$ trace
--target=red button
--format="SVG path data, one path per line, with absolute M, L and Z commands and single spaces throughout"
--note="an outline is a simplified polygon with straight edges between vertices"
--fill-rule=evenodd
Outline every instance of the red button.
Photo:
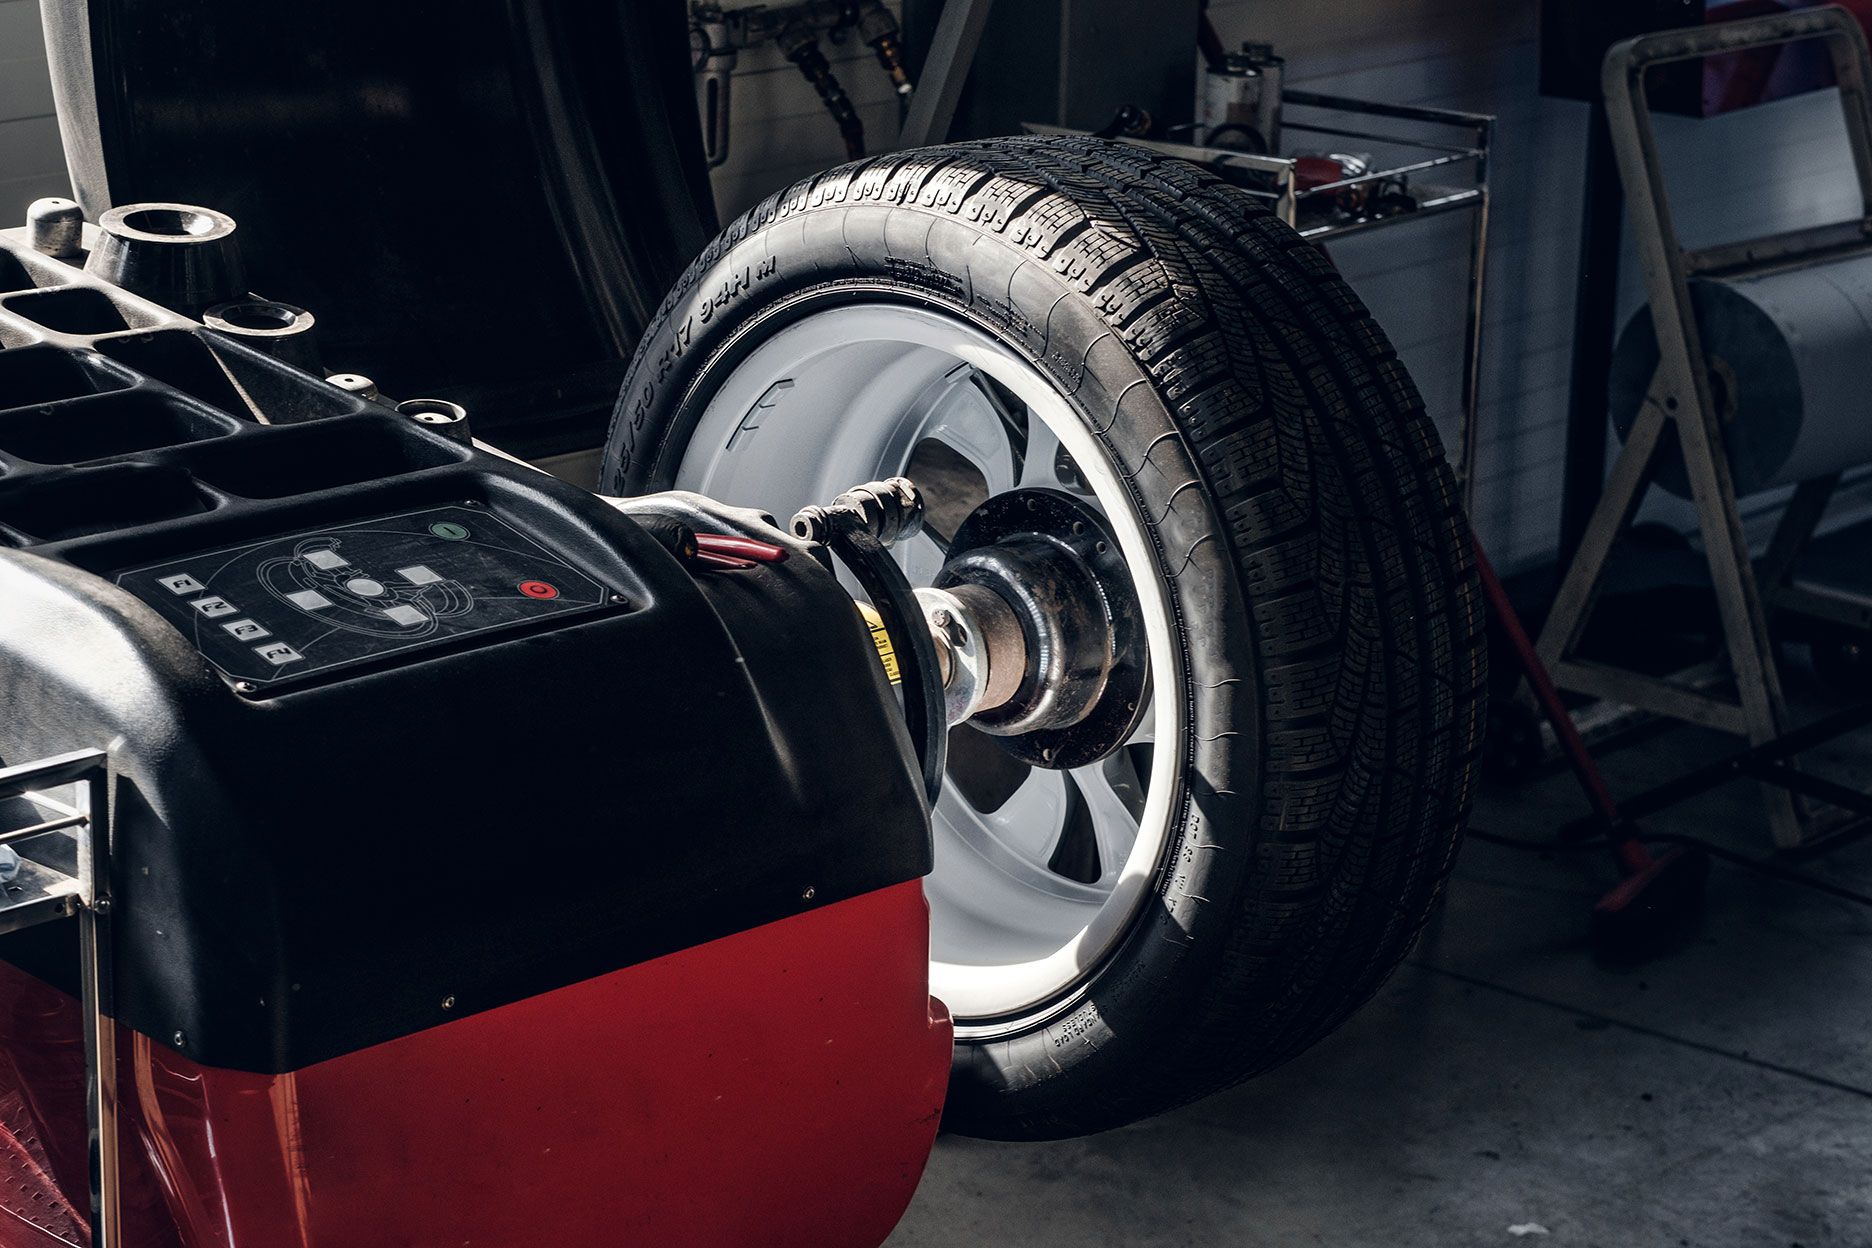
M 528 580 L 520 583 L 518 587 L 521 592 L 528 597 L 540 600 L 549 600 L 557 598 L 559 593 L 555 586 L 543 581 L 535 580 Z

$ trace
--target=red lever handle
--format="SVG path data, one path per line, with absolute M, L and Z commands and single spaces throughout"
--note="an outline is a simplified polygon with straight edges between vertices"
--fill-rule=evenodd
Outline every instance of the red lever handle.
M 696 533 L 697 549 L 702 553 L 759 563 L 777 563 L 786 560 L 788 552 L 784 547 L 748 538 L 722 534 Z

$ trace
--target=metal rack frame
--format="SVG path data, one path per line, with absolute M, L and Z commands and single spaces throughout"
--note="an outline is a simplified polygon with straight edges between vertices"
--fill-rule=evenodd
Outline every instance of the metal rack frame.
M 71 839 L 77 870 L 70 875 L 22 855 L 17 874 L 0 888 L 0 935 L 75 917 L 79 924 L 81 1007 L 84 1028 L 90 1167 L 91 1241 L 93 1248 L 121 1248 L 120 1178 L 110 892 L 110 779 L 107 753 L 101 750 L 85 750 L 0 770 L 0 800 L 26 799 L 51 816 L 29 826 L 0 832 L 0 846 L 10 847 L 54 835 Z M 67 786 L 75 791 L 72 803 L 59 802 L 43 791 Z
M 1799 772 L 1788 743 L 1819 744 L 1812 731 L 1792 735 L 1767 619 L 1774 608 L 1857 625 L 1870 618 L 1866 599 L 1795 582 L 1792 574 L 1840 479 L 1837 472 L 1799 484 L 1761 561 L 1751 560 L 1688 283 L 1692 276 L 1733 277 L 1800 265 L 1872 248 L 1872 129 L 1867 90 L 1872 73 L 1864 32 L 1845 10 L 1829 7 L 1640 36 L 1611 48 L 1604 66 L 1604 92 L 1612 139 L 1661 351 L 1658 368 L 1561 585 L 1536 649 L 1560 688 L 1615 704 L 1741 735 L 1751 747 L 1737 771 L 1760 779 L 1774 841 L 1783 851 L 1801 848 L 1863 822 L 1872 811 L 1872 797 Z M 1825 41 L 1831 55 L 1862 205 L 1859 218 L 1703 250 L 1685 249 L 1675 230 L 1646 92 L 1646 73 L 1654 66 L 1716 54 L 1810 40 Z M 1648 489 L 1667 426 L 1674 430 L 1688 473 L 1722 625 L 1728 667 L 1706 665 L 1662 677 L 1574 655 L 1598 595 L 1607 560 Z M 1735 698 L 1711 691 L 1733 680 Z
M 1302 186 L 1298 170 L 1300 157 L 1264 155 L 1197 144 L 1126 137 L 1123 141 L 1208 167 L 1263 201 L 1302 237 L 1322 244 L 1351 235 L 1459 211 L 1472 211 L 1456 471 L 1466 512 L 1471 506 L 1480 397 L 1480 378 L 1490 198 L 1489 163 L 1496 121 L 1494 115 L 1374 102 L 1289 88 L 1282 94 L 1283 109 L 1298 106 L 1312 113 L 1341 114 L 1456 132 L 1456 140 L 1358 128 L 1284 115 L 1283 132 L 1379 144 L 1412 152 L 1413 158 L 1319 185 Z M 1414 211 L 1331 219 L 1308 209 L 1331 205 L 1341 192 L 1423 174 L 1451 180 L 1414 186 L 1420 196 Z M 1024 128 L 1035 134 L 1084 134 L 1080 130 L 1029 122 Z

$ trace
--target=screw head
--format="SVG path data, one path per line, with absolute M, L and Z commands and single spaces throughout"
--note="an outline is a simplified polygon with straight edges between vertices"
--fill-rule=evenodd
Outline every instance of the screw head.
M 442 1010 L 452 1010 L 456 1003 L 456 998 L 453 994 L 444 998 L 441 1003 Z
M 251 694 L 257 691 L 257 687 L 252 681 L 241 680 L 234 683 L 234 688 L 238 693 L 245 694 Z
M 175 1047 L 179 1048 L 186 1047 L 187 1039 L 185 1032 L 181 1030 L 176 1030 L 172 1036 L 172 1042 Z
M 810 901 L 816 897 L 816 888 L 809 885 L 802 889 L 801 896 L 803 900 Z

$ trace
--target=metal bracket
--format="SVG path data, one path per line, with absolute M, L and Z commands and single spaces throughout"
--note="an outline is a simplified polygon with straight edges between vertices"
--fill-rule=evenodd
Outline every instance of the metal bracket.
M 1536 649 L 1561 688 L 1745 736 L 1753 748 L 1767 747 L 1787 737 L 1787 711 L 1768 627 L 1769 606 L 1799 607 L 1790 576 L 1837 483 L 1837 474 L 1800 485 L 1759 568 L 1749 554 L 1688 284 L 1691 274 L 1732 274 L 1808 262 L 1841 251 L 1843 241 L 1872 239 L 1872 117 L 1866 92 L 1872 71 L 1863 30 L 1846 10 L 1829 7 L 1646 35 L 1615 45 L 1605 59 L 1603 87 L 1611 134 L 1657 334 L 1661 359 L 1644 402 L 1560 588 Z M 1656 65 L 1808 40 L 1824 40 L 1831 55 L 1861 196 L 1861 218 L 1697 252 L 1682 247 L 1672 218 L 1646 91 L 1646 72 Z M 1683 681 L 1576 659 L 1573 655 L 1596 600 L 1608 556 L 1647 491 L 1666 427 L 1673 429 L 1687 468 L 1737 696 L 1714 696 Z M 1819 818 L 1806 803 L 1820 788 L 1790 781 L 1791 758 L 1772 771 L 1758 769 L 1776 846 L 1795 849 L 1836 828 L 1837 818 Z
M 107 754 L 101 750 L 86 750 L 0 770 L 0 800 L 26 799 L 51 817 L 25 827 L 0 832 L 0 845 L 11 848 L 57 835 L 71 839 L 77 869 L 71 875 L 22 854 L 17 874 L 0 888 L 0 935 L 71 917 L 78 919 L 89 1127 L 91 1230 L 92 1248 L 121 1248 L 120 1176 L 111 928 L 110 863 L 110 780 Z M 74 800 L 62 803 L 45 790 L 71 788 Z

